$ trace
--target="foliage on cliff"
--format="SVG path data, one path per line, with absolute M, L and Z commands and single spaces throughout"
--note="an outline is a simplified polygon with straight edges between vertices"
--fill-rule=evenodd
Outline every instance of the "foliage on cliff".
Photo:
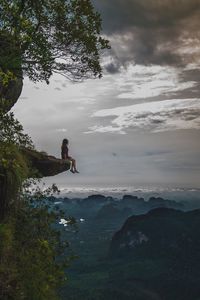
M 44 194 L 37 188 L 34 196 L 30 194 L 24 195 L 17 209 L 14 205 L 6 222 L 0 224 L 0 238 L 1 242 L 0 247 L 0 299 L 8 300 L 21 300 L 25 299 L 34 300 L 58 299 L 56 293 L 56 289 L 62 285 L 66 280 L 64 269 L 69 263 L 72 258 L 66 250 L 68 244 L 61 236 L 61 231 L 51 224 L 58 223 L 59 218 L 64 214 L 59 211 L 52 210 L 49 202 L 44 200 Z M 74 220 L 70 218 L 69 223 L 73 224 Z M 55 258 L 59 256 L 59 260 Z M 28 199 L 33 201 L 26 201 Z M 49 190 L 47 194 L 51 191 Z
M 107 40 L 100 36 L 101 24 L 100 14 L 96 13 L 90 0 L 48 0 L 44 1 L 20 0 L 1 0 L 0 5 L 0 45 L 2 50 L 0 52 L 1 56 L 7 58 L 0 61 L 0 66 L 4 69 L 23 71 L 32 81 L 44 80 L 48 83 L 49 77 L 55 72 L 65 75 L 69 79 L 79 80 L 86 77 L 101 76 L 101 67 L 99 61 L 99 52 L 104 49 L 109 48 Z M 15 49 L 15 55 L 14 55 L 11 49 Z M 2 51 L 7 48 L 11 51 Z
M 65 260 L 56 261 L 57 256 L 62 256 L 64 250 L 68 244 L 63 240 L 61 240 L 60 230 L 56 229 L 54 225 L 62 215 L 62 213 L 55 211 L 46 199 L 50 196 L 52 192 L 58 191 L 55 186 L 44 193 L 38 188 L 36 180 L 26 180 L 31 176 L 37 176 L 34 170 L 30 165 L 30 161 L 26 159 L 21 150 L 22 145 L 32 148 L 28 136 L 23 134 L 22 127 L 13 119 L 5 119 L 10 122 L 5 122 L 2 132 L 8 133 L 3 140 L 0 144 L 0 192 L 2 198 L 0 200 L 0 267 L 0 299 L 11 300 L 31 299 L 36 300 L 57 299 L 56 290 L 65 280 L 64 267 L 69 260 L 65 252 Z
M 26 194 L 22 193 L 24 181 L 29 177 L 36 176 L 34 169 L 38 167 L 38 161 L 33 154 L 33 145 L 28 135 L 24 134 L 22 126 L 9 111 L 16 102 L 21 94 L 23 83 L 23 76 L 27 76 L 34 82 L 44 80 L 49 84 L 49 79 L 53 73 L 59 73 L 72 80 L 79 80 L 90 77 L 101 77 L 100 54 L 101 50 L 109 48 L 108 41 L 100 35 L 101 25 L 100 15 L 94 11 L 91 0 L 39 0 L 35 1 L 29 0 L 0 0 L 0 7 L 0 151 L 0 282 L 0 299 L 9 300 L 36 300 L 57 299 L 55 290 L 65 279 L 62 260 L 57 261 L 57 256 L 62 254 L 67 245 L 53 226 L 60 216 L 47 204 L 44 195 L 37 189 L 33 197 L 26 189 Z M 59 172 L 66 170 L 69 166 L 62 166 L 55 159 L 51 159 L 51 165 L 59 164 Z M 22 148 L 28 150 L 29 155 L 24 155 Z
M 53 193 L 58 192 L 55 185 L 43 192 L 37 185 L 37 181 L 33 180 L 28 180 L 26 178 L 40 176 L 35 171 L 28 157 L 23 153 L 22 149 L 34 152 L 32 143 L 30 137 L 23 132 L 23 128 L 13 115 L 14 114 L 3 114 L 0 123 L 0 134 L 1 138 L 0 149 L 0 235 L 0 299 L 11 300 L 31 299 L 36 300 L 57 299 L 56 289 L 64 283 L 66 279 L 64 269 L 71 258 L 67 255 L 66 250 L 68 243 L 62 239 L 60 229 L 56 229 L 55 225 L 63 214 L 62 212 L 54 210 L 53 206 L 47 199 Z M 70 218 L 69 223 L 73 224 L 74 220 Z M 63 259 L 57 260 L 58 256 Z
M 28 165 L 29 164 L 20 151 L 20 147 L 25 146 L 23 147 L 33 148 L 32 142 L 29 136 L 23 132 L 23 128 L 19 122 L 15 119 L 13 113 L 8 113 L 4 114 L 2 109 L 0 112 L 0 221 L 4 218 L 9 211 L 9 207 L 14 201 L 17 205 L 19 193 L 21 189 L 23 181 L 27 178 L 30 172 Z
M 33 149 L 34 147 L 31 139 L 28 135 L 24 133 L 23 128 L 23 127 L 20 123 L 14 116 L 13 112 L 8 113 L 4 113 L 4 112 L 3 108 L 2 111 L 0 108 L 0 142 L 6 144 L 13 144 L 19 146 L 27 147 Z

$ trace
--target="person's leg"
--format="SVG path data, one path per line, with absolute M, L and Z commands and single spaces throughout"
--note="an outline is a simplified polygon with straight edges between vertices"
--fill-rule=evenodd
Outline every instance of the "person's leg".
M 73 159 L 70 157 L 68 157 L 67 160 L 70 161 L 70 171 L 73 173 L 75 173 L 73 163 Z
M 72 163 L 73 169 L 74 172 L 79 173 L 77 169 L 76 168 L 76 160 L 74 159 L 72 159 Z

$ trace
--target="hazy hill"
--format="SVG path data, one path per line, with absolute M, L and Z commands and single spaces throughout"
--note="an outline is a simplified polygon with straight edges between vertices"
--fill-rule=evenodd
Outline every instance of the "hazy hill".
M 126 285 L 129 290 L 135 285 L 141 292 L 145 290 L 156 295 L 157 299 L 177 300 L 178 299 L 191 299 L 195 300 L 199 299 L 200 291 L 200 219 L 200 210 L 185 212 L 177 210 L 165 208 L 157 208 L 145 214 L 129 217 L 120 230 L 113 236 L 109 252 L 109 257 L 113 262 L 114 265 L 123 265 L 123 272 L 119 275 L 114 275 L 112 285 L 115 286 L 121 277 L 121 283 Z M 139 296 L 134 299 L 140 299 Z

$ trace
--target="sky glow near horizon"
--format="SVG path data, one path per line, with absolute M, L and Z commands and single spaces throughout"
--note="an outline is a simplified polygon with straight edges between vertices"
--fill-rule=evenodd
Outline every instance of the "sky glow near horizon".
M 104 77 L 100 80 L 89 80 L 76 84 L 67 81 L 62 77 L 54 74 L 48 87 L 45 83 L 34 84 L 25 78 L 23 93 L 13 109 L 17 118 L 21 121 L 26 132 L 32 137 L 37 149 L 45 151 L 52 155 L 60 157 L 60 145 L 63 138 L 67 137 L 70 141 L 70 154 L 76 158 L 80 173 L 76 175 L 66 173 L 47 179 L 47 183 L 54 182 L 63 187 L 90 186 L 100 187 L 119 186 L 136 186 L 199 187 L 200 171 L 200 37 L 198 26 L 200 14 L 200 0 L 183 0 L 181 6 L 178 1 L 138 0 L 113 0 L 108 1 L 94 0 L 95 7 L 100 11 L 103 21 L 103 32 L 110 41 L 112 49 L 101 58 L 104 69 Z

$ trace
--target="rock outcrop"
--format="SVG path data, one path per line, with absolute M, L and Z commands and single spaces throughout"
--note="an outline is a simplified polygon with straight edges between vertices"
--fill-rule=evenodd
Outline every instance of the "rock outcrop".
M 21 149 L 21 150 L 26 159 L 30 162 L 32 167 L 37 171 L 37 175 L 40 177 L 54 176 L 70 169 L 70 162 L 69 160 L 65 160 L 59 159 L 53 156 L 51 156 L 42 152 L 38 152 L 34 150 L 26 149 L 28 148 L 26 148 Z
M 4 113 L 8 112 L 17 101 L 22 91 L 23 83 L 23 74 L 21 66 L 21 52 L 19 47 L 13 39 L 12 35 L 9 35 L 8 32 L 1 31 L 0 34 L 0 109 L 2 109 Z
M 9 111 L 17 101 L 22 91 L 23 83 L 22 77 L 16 77 L 16 79 L 14 80 L 10 80 L 7 85 L 3 85 L 3 84 L 0 80 L 0 107 L 5 113 Z

